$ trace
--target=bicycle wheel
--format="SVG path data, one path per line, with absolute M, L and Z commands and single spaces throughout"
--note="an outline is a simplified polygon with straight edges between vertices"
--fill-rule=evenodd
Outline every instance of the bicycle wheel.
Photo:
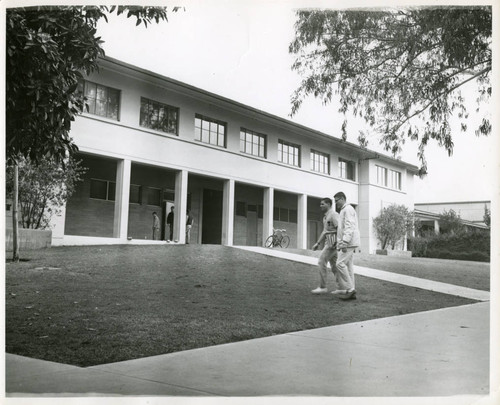
M 282 239 L 280 245 L 283 248 L 287 248 L 290 242 L 290 240 L 289 236 L 285 235 Z
M 265 247 L 269 248 L 274 246 L 274 236 L 272 235 L 267 238 L 265 243 Z

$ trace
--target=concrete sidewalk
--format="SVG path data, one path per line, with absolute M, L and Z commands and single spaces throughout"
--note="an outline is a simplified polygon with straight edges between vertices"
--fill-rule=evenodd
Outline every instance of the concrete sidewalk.
M 6 391 L 8 397 L 89 396 L 128 395 L 141 396 L 266 396 L 408 397 L 453 396 L 453 404 L 469 403 L 489 393 L 489 301 L 475 304 L 291 333 L 246 341 L 85 368 L 48 362 L 6 354 Z

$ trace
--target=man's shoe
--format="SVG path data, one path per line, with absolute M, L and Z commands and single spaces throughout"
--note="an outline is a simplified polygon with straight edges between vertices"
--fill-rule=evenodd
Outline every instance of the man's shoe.
M 311 291 L 311 293 L 316 294 L 323 294 L 328 292 L 328 289 L 327 288 L 323 288 L 319 287 Z
M 331 294 L 336 295 L 346 294 L 347 291 L 345 290 L 335 290 L 331 292 Z
M 350 291 L 349 291 L 343 294 L 339 294 L 339 298 L 343 300 L 347 300 L 356 299 L 356 291 L 354 290 Z

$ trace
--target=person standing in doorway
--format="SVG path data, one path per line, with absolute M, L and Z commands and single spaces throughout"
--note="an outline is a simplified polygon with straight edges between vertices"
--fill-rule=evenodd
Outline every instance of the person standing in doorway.
M 167 223 L 169 227 L 169 241 L 173 241 L 173 236 L 174 218 L 174 206 L 172 206 L 168 215 L 167 216 Z
M 336 262 L 337 258 L 336 239 L 337 228 L 339 219 L 339 215 L 335 211 L 332 206 L 332 200 L 329 198 L 323 198 L 320 203 L 320 208 L 324 215 L 323 220 L 323 230 L 317 242 L 313 246 L 313 250 L 317 250 L 324 240 L 324 246 L 318 261 L 320 279 L 320 283 L 319 287 L 311 291 L 314 294 L 320 294 L 327 293 L 328 290 L 326 286 L 327 276 L 327 264 L 330 263 L 332 273 L 333 273 L 336 278 Z
M 186 220 L 186 244 L 189 244 L 190 242 L 190 235 L 192 226 L 194 222 L 194 219 L 190 212 L 189 208 L 187 211 Z
M 338 255 L 336 265 L 340 290 L 335 292 L 339 298 L 345 300 L 356 299 L 355 281 L 353 267 L 353 257 L 355 248 L 359 247 L 360 241 L 360 236 L 357 215 L 354 209 L 351 205 L 346 203 L 346 195 L 342 192 L 337 192 L 334 197 L 336 207 L 340 212 L 337 234 L 337 245 Z
M 160 220 L 156 212 L 153 212 L 153 240 L 159 240 L 160 238 Z

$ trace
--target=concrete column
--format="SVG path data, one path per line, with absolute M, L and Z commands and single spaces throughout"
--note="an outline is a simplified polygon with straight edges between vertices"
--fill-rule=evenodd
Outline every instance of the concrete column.
M 297 249 L 307 249 L 307 194 L 303 194 L 298 196 L 298 202 L 297 233 Z
M 234 219 L 234 202 L 235 184 L 234 180 L 225 180 L 223 187 L 223 198 L 222 239 L 222 245 L 231 246 L 233 245 Z
M 117 161 L 116 184 L 115 205 L 114 212 L 113 235 L 114 238 L 126 239 L 128 235 L 129 200 L 130 188 L 131 166 L 131 160 L 124 159 L 126 160 Z
M 174 226 L 174 241 L 178 241 L 180 243 L 185 243 L 186 239 L 186 220 L 187 206 L 188 184 L 188 173 L 185 169 L 176 173 L 175 182 L 175 193 Z
M 273 224 L 274 202 L 274 188 L 264 188 L 263 205 L 263 219 L 262 236 L 263 246 L 267 238 L 272 234 L 273 230 Z
M 439 222 L 438 220 L 434 220 L 434 228 L 435 234 L 439 234 L 440 232 Z

